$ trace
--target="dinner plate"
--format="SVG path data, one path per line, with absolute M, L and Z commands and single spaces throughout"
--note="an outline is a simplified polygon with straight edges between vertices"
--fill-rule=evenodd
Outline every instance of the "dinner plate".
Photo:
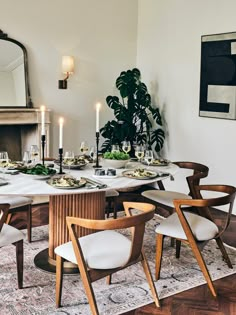
M 148 179 L 146 180 L 154 178 L 158 176 L 158 173 L 152 170 L 149 170 L 145 169 L 145 172 L 149 172 L 151 174 L 147 176 L 147 175 L 141 176 L 143 175 L 138 176 L 135 174 L 137 170 L 127 170 L 123 172 L 122 173 L 123 176 L 134 179 L 143 180 Z
M 50 178 L 50 177 L 55 175 L 56 174 L 46 175 L 41 174 L 43 175 L 28 174 L 26 173 L 24 174 L 31 178 L 37 180 L 45 180 Z
M 77 181 L 77 183 L 72 186 L 61 186 L 61 185 L 59 186 L 52 182 L 56 179 L 54 178 L 50 178 L 47 182 L 49 185 L 55 188 L 60 189 L 75 189 L 79 188 L 83 186 L 85 186 L 86 182 L 86 180 L 82 178 L 81 179 Z
M 170 163 L 170 161 L 163 159 L 155 159 L 157 160 L 153 160 L 153 162 L 149 164 L 151 166 L 168 166 Z M 144 160 L 143 159 L 142 164 L 147 165 L 148 165 L 147 162 Z
M 82 169 L 89 163 L 84 163 L 83 165 L 82 163 L 80 164 L 70 165 L 70 166 L 66 164 L 62 164 L 62 167 L 65 169 L 72 169 L 70 170 L 76 169 L 74 170 L 78 169 L 76 170 L 81 169 Z M 60 163 L 55 162 L 55 165 L 56 163 L 59 167 L 60 165 Z

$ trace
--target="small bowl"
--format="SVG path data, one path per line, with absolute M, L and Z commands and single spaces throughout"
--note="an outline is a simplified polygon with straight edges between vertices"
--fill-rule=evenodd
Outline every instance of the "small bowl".
M 129 159 L 125 160 L 119 160 L 107 159 L 103 159 L 104 163 L 105 166 L 111 168 L 117 169 L 125 167 L 125 166 L 129 161 Z

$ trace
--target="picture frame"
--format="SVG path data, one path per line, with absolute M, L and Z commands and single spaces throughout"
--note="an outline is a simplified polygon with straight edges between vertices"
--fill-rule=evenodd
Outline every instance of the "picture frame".
M 236 32 L 232 32 L 230 33 L 225 33 L 209 35 L 203 35 L 201 38 L 201 62 L 200 85 L 199 116 L 204 117 L 227 119 L 236 120 Z

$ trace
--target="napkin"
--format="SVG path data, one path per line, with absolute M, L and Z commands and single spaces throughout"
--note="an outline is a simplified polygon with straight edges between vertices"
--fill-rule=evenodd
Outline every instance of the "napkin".
M 83 177 L 81 177 L 81 179 L 85 179 L 88 184 L 89 184 L 87 188 L 96 188 L 100 189 L 108 187 L 107 186 L 107 185 L 101 182 L 93 180 L 89 178 Z

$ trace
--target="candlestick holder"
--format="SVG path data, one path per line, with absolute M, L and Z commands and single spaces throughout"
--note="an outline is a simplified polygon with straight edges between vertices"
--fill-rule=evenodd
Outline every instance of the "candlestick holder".
M 59 167 L 60 167 L 58 175 L 59 174 L 64 174 L 63 170 L 62 169 L 63 154 L 63 148 L 59 148 Z
M 98 148 L 99 150 L 99 132 L 96 132 L 96 164 L 92 167 L 96 168 L 100 168 L 103 167 L 99 165 Z
M 46 136 L 45 135 L 41 135 L 41 139 L 42 151 L 42 163 L 44 166 L 45 158 L 45 150 Z

